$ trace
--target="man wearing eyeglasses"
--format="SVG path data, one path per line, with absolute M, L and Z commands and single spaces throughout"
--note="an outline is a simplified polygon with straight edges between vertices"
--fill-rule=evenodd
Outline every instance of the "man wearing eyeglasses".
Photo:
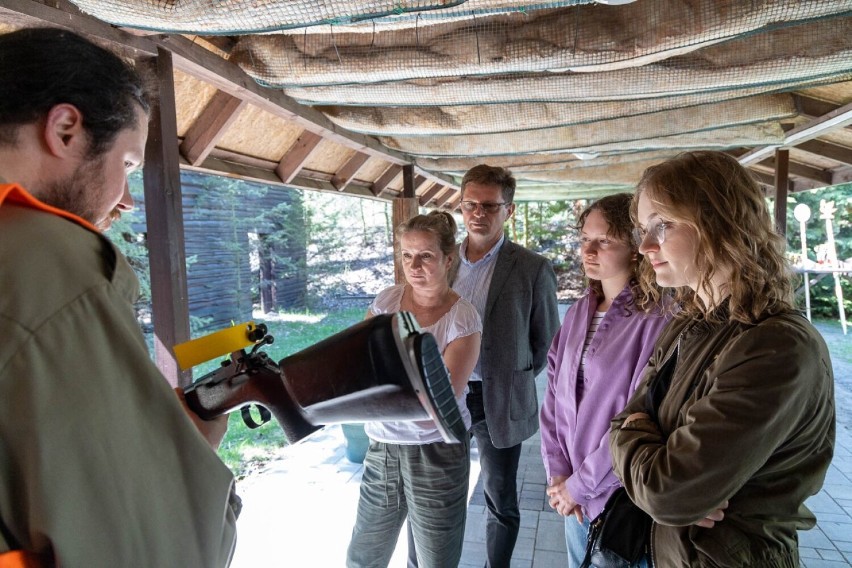
M 538 406 L 535 378 L 546 366 L 546 355 L 559 324 L 556 296 L 556 276 L 548 260 L 508 240 L 504 233 L 504 223 L 515 211 L 514 196 L 516 181 L 509 170 L 482 164 L 471 169 L 463 176 L 461 210 L 468 235 L 460 247 L 460 267 L 452 288 L 476 307 L 484 321 L 480 358 L 470 380 L 467 404 L 472 416 L 472 432 L 478 449 L 487 510 L 486 538 L 487 568 L 509 567 L 519 530 L 520 520 L 516 482 L 522 443 L 539 429 Z

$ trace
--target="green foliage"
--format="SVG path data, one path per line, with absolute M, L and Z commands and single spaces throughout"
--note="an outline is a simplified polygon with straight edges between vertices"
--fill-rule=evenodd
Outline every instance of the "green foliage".
M 123 214 L 119 220 L 115 221 L 105 234 L 125 256 L 138 277 L 140 285 L 139 309 L 150 304 L 151 292 L 147 245 L 145 235 L 137 231 L 134 227 L 145 223 L 144 215 L 137 208 Z M 138 201 L 143 193 L 141 172 L 134 172 L 128 178 L 131 196 Z
M 320 310 L 340 304 L 350 298 L 362 298 L 376 293 L 393 282 L 393 257 L 389 215 L 390 203 L 342 195 L 317 192 L 306 192 L 304 199 L 307 267 L 308 273 L 308 307 Z
M 808 259 L 815 264 L 823 257 L 817 252 L 828 242 L 827 224 L 820 214 L 820 201 L 834 202 L 836 210 L 831 222 L 834 243 L 838 260 L 852 262 L 852 184 L 844 184 L 824 189 L 796 193 L 789 196 L 787 203 L 787 227 L 788 249 L 792 258 L 798 265 L 801 258 L 802 244 L 800 224 L 795 218 L 793 212 L 796 206 L 801 203 L 808 205 L 811 211 L 811 217 L 806 223 L 805 241 Z M 835 280 L 832 274 L 811 274 L 811 309 L 814 317 L 839 318 L 839 311 L 835 290 Z M 852 314 L 852 277 L 840 274 L 839 278 L 844 302 L 844 309 L 848 320 Z M 804 298 L 800 297 L 800 304 L 803 308 L 805 304 Z M 800 277 L 800 285 L 803 286 L 803 281 Z
M 261 211 L 254 221 L 258 232 L 261 236 L 259 244 L 261 255 L 267 258 L 271 258 L 276 268 L 276 277 L 285 278 L 295 277 L 305 269 L 305 263 L 303 259 L 295 259 L 280 252 L 290 250 L 294 243 L 300 243 L 300 248 L 304 248 L 306 234 L 302 226 L 288 222 L 293 212 L 293 206 L 289 203 L 280 203 L 270 209 Z

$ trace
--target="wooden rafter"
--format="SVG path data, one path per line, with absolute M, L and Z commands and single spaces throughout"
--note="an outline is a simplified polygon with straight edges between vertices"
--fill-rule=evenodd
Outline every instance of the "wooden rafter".
M 355 153 L 334 175 L 331 180 L 332 185 L 339 191 L 343 191 L 346 187 L 355 177 L 371 157 L 367 154 L 361 153 Z
M 401 173 L 403 169 L 401 165 L 392 164 L 372 185 L 371 190 L 374 196 L 380 196 L 394 179 Z
M 801 150 L 825 157 L 852 167 L 852 148 L 832 143 L 824 140 L 814 139 L 796 145 L 797 150 Z
M 451 187 L 445 187 L 443 193 L 436 196 L 435 201 L 435 206 L 439 208 L 445 205 L 456 193 L 455 189 Z
M 204 110 L 187 132 L 180 147 L 181 153 L 191 165 L 196 165 L 202 163 L 221 137 L 246 105 L 246 101 L 233 96 L 222 91 L 217 91 Z
M 833 177 L 832 172 L 796 161 L 790 159 L 788 170 L 790 175 L 806 178 L 825 185 L 831 185 Z M 779 169 L 774 157 L 760 163 L 771 169 L 775 170 Z
M 424 192 L 423 192 L 419 199 L 420 206 L 425 206 L 440 192 L 444 185 L 440 183 L 435 183 Z
M 322 140 L 321 136 L 312 132 L 305 130 L 281 159 L 275 169 L 276 174 L 284 183 L 288 183 L 292 181 L 303 167 Z
M 773 154 L 775 149 L 784 147 L 788 148 L 797 146 L 802 143 L 813 139 L 832 130 L 852 123 L 852 103 L 837 108 L 805 124 L 796 127 L 786 132 L 784 140 L 781 144 L 770 145 L 759 147 L 739 157 L 739 162 L 744 165 L 762 161 Z
M 179 157 L 178 153 L 174 87 L 171 53 L 160 49 L 158 56 L 144 61 L 156 78 L 157 94 L 152 99 L 152 108 L 146 145 L 146 162 L 143 171 L 143 179 L 150 265 L 150 276 L 154 331 L 154 353 L 157 366 L 172 386 L 185 386 L 192 380 L 189 371 L 181 371 L 172 351 L 174 345 L 188 340 L 190 335 L 187 299 L 187 285 Z

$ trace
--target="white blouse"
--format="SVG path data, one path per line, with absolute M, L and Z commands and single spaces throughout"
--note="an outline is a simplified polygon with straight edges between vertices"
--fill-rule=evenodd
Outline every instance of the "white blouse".
M 459 298 L 446 314 L 431 326 L 422 326 L 421 331 L 432 333 L 442 354 L 452 341 L 482 331 L 482 324 L 478 313 L 473 305 L 463 298 Z M 365 426 L 365 431 L 371 439 L 381 442 L 399 444 L 421 444 L 438 442 L 443 440 L 432 420 L 414 421 L 369 422 Z M 399 312 L 405 285 L 399 284 L 388 288 L 379 293 L 369 308 L 370 313 L 374 315 Z M 471 423 L 471 417 L 466 405 L 467 386 L 456 400 L 465 425 L 469 430 Z

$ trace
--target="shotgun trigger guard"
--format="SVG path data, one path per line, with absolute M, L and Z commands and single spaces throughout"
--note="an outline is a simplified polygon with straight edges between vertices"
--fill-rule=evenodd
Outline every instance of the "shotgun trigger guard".
M 270 411 L 264 407 L 259 405 L 244 405 L 240 410 L 242 419 L 247 427 L 251 429 L 255 429 L 270 421 L 271 417 Z M 255 421 L 251 414 L 251 407 L 254 406 L 257 408 L 260 415 L 260 422 Z

